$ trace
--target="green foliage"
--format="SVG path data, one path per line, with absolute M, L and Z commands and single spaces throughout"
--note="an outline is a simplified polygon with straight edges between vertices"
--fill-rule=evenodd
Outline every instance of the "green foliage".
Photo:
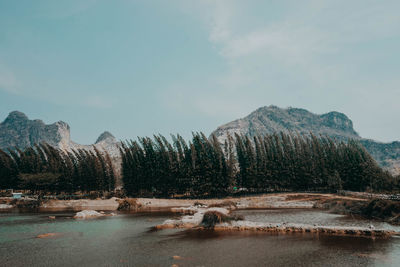
M 51 189 L 49 190 L 54 191 L 61 174 L 53 173 L 20 173 L 19 175 L 20 181 L 19 186 L 22 188 L 29 188 L 33 190 L 46 190 Z
M 201 133 L 194 133 L 192 141 L 187 144 L 181 136 L 172 136 L 173 144 L 169 143 L 165 137 L 161 136 L 154 136 L 154 141 L 149 138 L 139 138 L 139 142 L 133 141 L 124 143 L 121 148 L 122 160 L 122 171 L 125 191 L 130 195 L 170 196 L 175 195 L 206 196 L 222 196 L 228 194 L 234 181 L 234 176 L 232 158 L 228 161 L 217 139 L 213 137 L 209 140 Z
M 326 136 L 318 138 L 313 135 L 306 137 L 281 133 L 272 135 L 254 137 L 253 143 L 248 137 L 236 135 L 236 142 L 238 160 L 240 169 L 238 173 L 240 185 L 252 192 L 267 192 L 276 190 L 281 191 L 289 190 L 294 191 L 334 191 L 342 189 L 356 191 L 373 190 L 371 191 L 393 190 L 394 181 L 392 176 L 382 170 L 368 153 L 358 142 L 351 140 L 347 142 L 335 142 Z
M 22 151 L 18 149 L 10 150 L 8 154 L 0 149 L 0 189 L 8 188 L 23 189 L 34 191 L 59 192 L 90 191 L 113 191 L 115 184 L 115 176 L 113 167 L 109 154 L 99 151 L 94 147 L 94 153 L 86 150 L 81 150 L 70 152 L 64 152 L 49 145 L 45 144 L 41 144 L 26 149 Z
M 361 145 L 357 141 L 337 142 L 327 137 L 303 136 L 283 133 L 250 138 L 246 136 L 235 135 L 235 137 L 228 136 L 224 144 L 220 144 L 215 135 L 208 138 L 202 133 L 193 133 L 193 138 L 187 143 L 180 135 L 172 136 L 172 144 L 163 136 L 159 135 L 152 138 L 147 137 L 121 144 L 120 149 L 122 160 L 122 176 L 126 193 L 131 196 L 157 196 L 162 197 L 179 196 L 202 197 L 221 197 L 234 193 L 234 188 L 242 188 L 251 193 L 257 193 L 277 191 L 334 191 L 339 190 L 364 191 L 394 191 L 400 189 L 400 177 L 394 177 L 383 171 Z M 115 186 L 115 174 L 110 156 L 93 147 L 93 151 L 81 150 L 64 152 L 46 144 L 40 144 L 22 151 L 17 149 L 6 152 L 0 150 L 0 189 L 14 188 L 52 192 L 97 191 L 112 191 Z
M 192 139 L 188 144 L 179 136 L 172 136 L 173 146 L 162 136 L 154 136 L 154 140 L 149 138 L 139 138 L 139 142 L 133 141 L 124 143 L 121 148 L 123 181 L 128 195 L 137 196 L 165 196 L 184 195 L 194 197 L 218 197 L 232 194 L 234 187 L 246 188 L 249 192 L 256 193 L 278 191 L 334 191 L 339 190 L 366 191 L 390 191 L 398 187 L 398 179 L 383 171 L 360 144 L 351 140 L 347 142 L 337 142 L 327 137 L 316 137 L 310 133 L 310 137 L 280 133 L 271 135 L 250 137 L 237 135 L 228 137 L 224 144 L 220 144 L 215 136 L 207 138 L 201 133 L 194 133 Z

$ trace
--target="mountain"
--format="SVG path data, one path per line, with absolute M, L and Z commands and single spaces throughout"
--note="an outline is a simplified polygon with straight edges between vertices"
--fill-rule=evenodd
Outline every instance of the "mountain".
M 219 127 L 213 132 L 222 143 L 226 140 L 228 133 L 233 136 L 236 133 L 250 136 L 276 133 L 277 132 L 290 132 L 302 134 L 308 134 L 311 132 L 316 135 L 326 135 L 339 140 L 355 139 L 360 141 L 381 166 L 396 175 L 400 174 L 400 142 L 383 143 L 368 139 L 363 138 L 354 130 L 352 121 L 343 113 L 333 111 L 322 115 L 315 114 L 304 109 L 296 108 L 280 108 L 276 106 L 266 106 L 260 108 L 243 118 L 232 121 Z
M 120 172 L 121 166 L 121 158 L 119 150 L 119 143 L 115 137 L 110 132 L 106 131 L 99 136 L 96 142 L 92 145 L 83 145 L 73 142 L 70 137 L 70 126 L 61 120 L 52 124 L 46 124 L 41 120 L 30 120 L 24 113 L 17 111 L 12 111 L 0 125 L 0 149 L 4 150 L 11 149 L 15 147 L 22 149 L 43 142 L 47 143 L 64 151 L 70 151 L 74 149 L 81 149 L 93 151 L 95 146 L 100 151 L 107 151 L 111 158 L 115 169 L 118 175 Z
M 41 120 L 30 120 L 24 113 L 17 111 L 12 111 L 0 125 L 0 149 L 7 149 L 16 147 L 22 149 L 40 143 L 45 142 L 62 150 L 69 151 L 73 149 L 93 149 L 92 145 L 81 145 L 72 141 L 70 137 L 70 127 L 67 123 L 60 121 L 47 125 Z M 94 144 L 98 149 L 102 150 L 107 149 L 112 155 L 115 152 L 113 148 L 117 146 L 118 142 L 112 134 L 106 131 L 107 132 L 102 133 Z
M 68 147 L 70 142 L 70 128 L 68 124 L 62 121 L 47 125 L 41 120 L 29 120 L 27 116 L 23 113 L 18 111 L 15 111 L 10 113 L 6 119 L 0 125 L 0 148 L 5 149 L 14 147 L 23 148 L 30 146 L 37 143 L 46 142 L 59 148 L 64 149 Z

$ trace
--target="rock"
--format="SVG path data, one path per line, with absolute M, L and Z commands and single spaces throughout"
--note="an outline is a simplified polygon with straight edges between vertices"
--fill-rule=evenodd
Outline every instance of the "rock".
M 30 120 L 24 113 L 17 111 L 13 111 L 8 116 L 0 125 L 0 149 L 4 149 L 16 147 L 23 149 L 44 142 L 57 148 L 64 150 L 69 150 L 78 148 L 92 150 L 92 146 L 79 145 L 70 140 L 70 126 L 66 123 L 62 121 L 59 121 L 52 124 L 46 124 L 41 120 Z M 100 135 L 95 144 L 101 144 L 97 148 L 102 150 L 102 147 L 113 146 L 118 144 L 118 142 L 112 134 L 106 131 Z
M 41 234 L 36 236 L 36 238 L 49 238 L 61 236 L 61 233 L 44 233 L 46 234 Z
M 180 219 L 174 220 L 169 219 L 169 220 L 164 221 L 164 223 L 160 225 L 155 226 L 155 229 L 182 228 L 191 228 L 196 227 L 200 225 L 206 212 L 217 212 L 223 214 L 224 216 L 228 215 L 230 211 L 228 209 L 215 207 L 213 208 L 201 208 L 191 207 L 194 213 L 193 215 L 188 215 L 184 216 Z
M 116 138 L 110 133 L 110 132 L 106 131 L 102 133 L 98 138 L 95 143 L 97 144 L 101 142 L 117 142 Z
M 98 212 L 94 210 L 82 210 L 84 211 L 77 212 L 74 218 L 79 219 L 83 219 L 97 217 L 105 216 L 105 215 Z
M 45 142 L 53 146 L 60 148 L 70 143 L 70 130 L 69 125 L 61 121 L 48 125 L 46 125 L 42 120 L 29 120 L 27 116 L 23 113 L 18 111 L 15 111 L 10 113 L 3 123 L 0 123 L 0 148 L 3 149 L 10 148 L 15 146 L 22 149 L 40 143 Z
M 5 204 L 0 204 L 0 209 L 8 209 L 13 208 L 13 205 Z

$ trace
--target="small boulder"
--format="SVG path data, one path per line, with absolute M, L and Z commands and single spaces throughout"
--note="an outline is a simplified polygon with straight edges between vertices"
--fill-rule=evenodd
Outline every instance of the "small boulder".
M 44 233 L 46 234 L 41 234 L 36 236 L 36 238 L 40 238 L 40 239 L 44 238 L 48 238 L 57 237 L 61 235 L 60 233 Z
M 94 210 L 82 210 L 84 211 L 77 212 L 74 218 L 79 219 L 83 219 L 96 217 L 105 216 L 105 215 L 98 212 Z

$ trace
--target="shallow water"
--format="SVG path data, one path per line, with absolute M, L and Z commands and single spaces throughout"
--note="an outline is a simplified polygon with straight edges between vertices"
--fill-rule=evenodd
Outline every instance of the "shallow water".
M 364 219 L 350 215 L 342 215 L 330 213 L 324 210 L 312 209 L 267 209 L 263 210 L 239 210 L 234 213 L 243 215 L 246 220 L 257 222 L 280 223 L 285 223 L 283 222 L 291 223 L 306 224 L 320 226 L 340 226 L 363 227 L 367 228 L 372 225 L 375 229 L 391 230 L 400 232 L 400 226 L 394 226 L 385 222 Z
M 151 226 L 161 223 L 174 215 L 164 213 L 130 214 L 120 214 L 116 216 L 85 220 L 77 220 L 70 218 L 73 214 L 69 213 L 35 214 L 1 213 L 0 218 L 0 266 L 170 266 L 175 263 L 181 266 L 350 266 L 360 265 L 381 266 L 400 266 L 400 238 L 376 239 L 357 237 L 340 237 L 311 234 L 278 234 L 262 233 L 258 234 L 246 232 L 226 233 L 207 231 L 174 230 L 150 231 Z M 345 222 L 348 218 L 318 211 L 302 210 L 259 210 L 255 211 L 238 211 L 244 214 L 247 220 L 266 221 L 276 220 L 281 223 L 283 218 L 289 222 L 307 223 L 311 221 L 333 225 Z M 46 233 L 59 233 L 54 237 L 40 239 L 35 236 Z M 55 215 L 57 220 L 49 220 L 49 215 Z M 173 256 L 180 256 L 180 259 L 174 259 Z

